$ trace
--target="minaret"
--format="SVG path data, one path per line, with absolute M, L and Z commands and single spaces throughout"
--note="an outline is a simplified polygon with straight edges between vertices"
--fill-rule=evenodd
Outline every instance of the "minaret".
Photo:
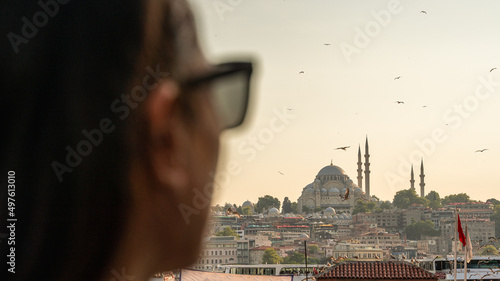
M 359 144 L 358 151 L 358 163 L 357 161 L 358 168 L 357 170 L 358 174 L 357 178 L 358 182 L 358 187 L 362 189 L 362 178 L 363 180 L 362 171 L 362 158 L 361 153 L 360 146 Z
M 420 187 L 421 197 L 423 197 L 425 196 L 425 192 L 424 187 L 425 187 L 424 176 L 425 178 L 424 172 L 423 159 L 421 159 L 420 177 Z
M 415 190 L 414 182 L 415 184 L 414 175 L 413 166 L 412 164 L 411 171 L 411 180 L 410 178 L 411 188 L 413 190 Z
M 365 176 L 365 193 L 368 199 L 370 198 L 370 185 L 369 176 L 370 172 L 369 167 L 370 166 L 369 159 L 369 151 L 368 140 L 366 136 L 365 151 L 365 156 L 364 154 L 365 159 L 365 164 L 364 162 L 365 168 L 365 172 L 364 170 Z

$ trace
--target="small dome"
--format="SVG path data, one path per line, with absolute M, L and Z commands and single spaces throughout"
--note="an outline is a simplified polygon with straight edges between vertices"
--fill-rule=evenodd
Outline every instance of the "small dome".
M 242 204 L 242 208 L 245 207 L 251 207 L 254 205 L 249 201 L 248 200 L 246 201 Z
M 268 216 L 273 217 L 277 217 L 279 214 L 279 210 L 276 208 L 271 208 L 268 212 Z
M 358 187 L 354 189 L 354 193 L 357 194 L 361 194 L 364 192 L 361 190 L 362 189 Z
M 321 195 L 327 195 L 327 189 L 325 188 L 321 188 Z
M 304 190 L 304 193 L 309 193 L 307 194 L 311 193 L 314 193 L 314 190 L 312 188 L 308 188 Z
M 329 207 L 325 209 L 324 214 L 328 216 L 332 216 L 336 214 L 336 211 L 331 207 Z
M 340 192 L 338 188 L 333 187 L 333 189 L 332 187 L 329 191 L 329 195 L 339 195 Z
M 340 191 L 341 194 L 344 195 L 346 191 L 346 188 L 342 188 Z

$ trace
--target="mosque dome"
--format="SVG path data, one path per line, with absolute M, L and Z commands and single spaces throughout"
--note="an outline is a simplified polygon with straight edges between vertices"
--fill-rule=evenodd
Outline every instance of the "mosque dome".
M 354 193 L 358 195 L 363 193 L 364 192 L 360 189 L 362 188 L 357 187 L 355 188 L 354 189 Z
M 336 211 L 331 207 L 329 207 L 325 209 L 324 214 L 328 216 L 332 216 L 336 214 Z
M 251 207 L 254 205 L 249 201 L 248 200 L 246 201 L 242 204 L 242 208 L 247 207 Z
M 271 208 L 268 212 L 268 216 L 273 217 L 277 217 L 279 214 L 279 210 L 275 208 Z
M 342 175 L 346 175 L 345 171 L 341 168 L 337 166 L 331 164 L 331 165 L 326 166 L 319 171 L 317 175 L 317 177 L 322 176 Z
M 327 195 L 327 189 L 325 188 L 321 188 L 321 195 Z
M 304 190 L 304 193 L 314 193 L 314 190 L 312 188 L 308 188 Z

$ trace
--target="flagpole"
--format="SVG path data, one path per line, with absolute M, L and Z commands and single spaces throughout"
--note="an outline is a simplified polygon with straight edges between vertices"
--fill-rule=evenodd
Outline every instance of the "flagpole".
M 466 246 L 464 250 L 465 254 L 464 263 L 464 281 L 467 281 L 467 264 L 468 260 L 467 253 L 468 255 L 467 244 L 470 242 L 468 241 L 467 240 L 468 234 L 467 223 L 465 219 L 465 226 L 466 232 L 465 230 L 466 242 Z
M 457 242 L 458 224 L 458 217 L 457 206 L 455 209 L 455 224 L 454 241 L 453 239 L 454 247 L 454 281 L 457 281 Z

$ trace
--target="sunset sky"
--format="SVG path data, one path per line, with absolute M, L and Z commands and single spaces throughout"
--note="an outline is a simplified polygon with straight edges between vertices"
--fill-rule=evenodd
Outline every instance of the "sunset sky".
M 382 1 L 276 0 L 190 0 L 196 16 L 201 42 L 207 57 L 215 62 L 251 58 L 255 63 L 254 81 L 248 118 L 244 128 L 223 133 L 219 172 L 220 187 L 213 204 L 229 202 L 241 205 L 246 199 L 256 203 L 259 197 L 269 194 L 281 200 L 287 195 L 293 202 L 298 199 L 304 186 L 312 182 L 319 170 L 330 163 L 341 167 L 355 183 L 358 145 L 364 150 L 365 137 L 369 138 L 371 167 L 371 194 L 385 200 L 392 200 L 397 191 L 409 188 L 410 164 L 415 166 L 417 177 L 421 156 L 425 166 L 426 193 L 434 189 L 443 197 L 450 194 L 467 193 L 475 200 L 500 199 L 500 94 L 500 1 Z M 345 151 L 333 149 L 341 146 L 351 146 Z M 475 150 L 489 149 L 480 153 Z

